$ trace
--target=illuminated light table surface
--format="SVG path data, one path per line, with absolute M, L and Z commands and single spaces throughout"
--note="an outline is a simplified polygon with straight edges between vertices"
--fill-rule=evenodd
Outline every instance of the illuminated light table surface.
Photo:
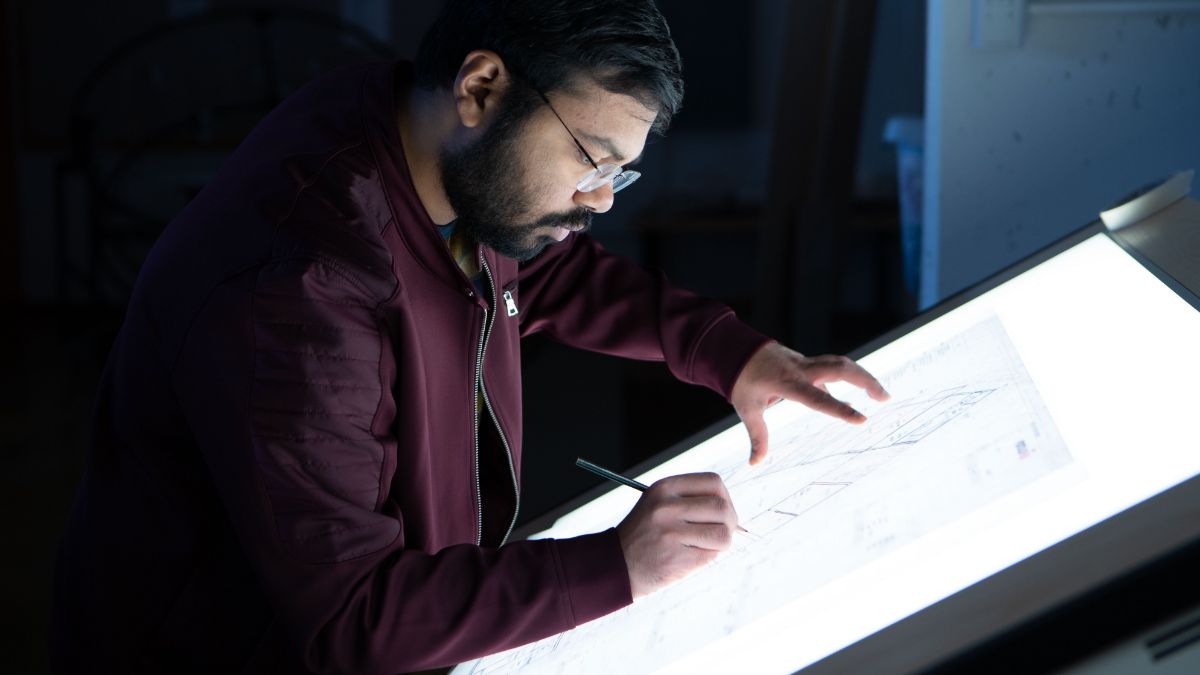
M 914 672 L 938 666 L 1143 567 L 1200 541 L 1200 299 L 1181 280 L 1200 279 L 1199 220 L 1193 229 L 1169 219 L 1162 228 L 1128 228 L 1113 235 L 1097 222 L 917 318 L 852 355 L 883 381 L 893 399 L 879 404 L 848 388 L 830 387 L 870 417 L 864 426 L 845 425 L 786 401 L 768 410 L 771 452 L 760 466 L 748 467 L 749 442 L 741 425 L 728 422 L 632 471 L 642 483 L 689 471 L 717 471 L 724 477 L 746 530 L 717 562 L 621 611 L 536 643 L 461 665 L 455 673 L 774 672 Z M 568 537 L 612 527 L 622 519 L 640 495 L 634 490 L 602 488 L 544 521 L 531 538 Z M 1146 256 L 1169 251 L 1168 273 Z

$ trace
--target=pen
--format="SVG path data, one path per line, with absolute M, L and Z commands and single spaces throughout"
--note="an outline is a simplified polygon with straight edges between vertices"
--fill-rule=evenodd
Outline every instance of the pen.
M 577 458 L 575 464 L 579 467 L 591 472 L 602 477 L 642 492 L 648 491 L 648 486 L 640 482 L 604 468 L 581 458 Z M 739 524 L 738 528 L 741 532 L 749 534 L 747 530 Z
M 577 458 L 575 463 L 578 467 L 582 468 L 602 477 L 643 492 L 649 488 L 644 484 L 599 466 L 581 458 Z

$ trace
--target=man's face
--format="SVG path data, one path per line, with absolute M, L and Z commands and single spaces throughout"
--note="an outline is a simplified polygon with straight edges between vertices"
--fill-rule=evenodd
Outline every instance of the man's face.
M 590 83 L 575 90 L 547 94 L 563 124 L 532 89 L 509 91 L 490 123 L 475 141 L 463 147 L 443 150 L 440 160 L 440 172 L 446 195 L 457 216 L 456 228 L 503 255 L 522 261 L 532 258 L 548 245 L 565 239 L 570 232 L 590 228 L 592 214 L 608 211 L 614 198 L 610 184 L 588 193 L 576 191 L 576 184 L 593 169 L 570 136 L 572 132 L 597 164 L 627 165 L 640 156 L 655 114 L 630 97 L 609 92 Z

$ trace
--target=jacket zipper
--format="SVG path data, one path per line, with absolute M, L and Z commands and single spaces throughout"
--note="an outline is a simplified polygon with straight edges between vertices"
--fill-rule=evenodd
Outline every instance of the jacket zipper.
M 477 522 L 477 532 L 476 545 L 482 545 L 482 502 L 480 476 L 479 408 L 477 404 L 478 389 L 482 374 L 481 370 L 489 319 L 489 309 L 484 307 L 484 319 L 482 323 L 476 362 L 474 386 L 471 393 L 470 402 L 473 418 L 474 433 L 473 437 L 474 443 L 474 467 L 475 489 L 478 513 Z
M 483 359 L 495 319 L 495 313 L 491 313 L 489 322 L 489 313 L 486 307 L 476 363 L 476 384 L 491 418 L 496 428 L 505 451 L 513 483 L 515 498 L 514 515 L 499 546 L 504 545 L 513 530 L 520 509 L 519 488 L 511 449 L 492 406 L 484 384 L 482 367 Z M 475 424 L 475 482 L 478 510 L 477 546 L 482 544 L 482 502 L 479 469 L 479 420 L 478 407 L 472 399 Z M 480 250 L 479 255 L 480 267 L 486 275 L 492 294 L 492 307 L 497 306 L 496 287 L 490 270 Z M 516 307 L 510 292 L 505 290 L 504 296 L 509 308 L 509 315 L 514 316 Z

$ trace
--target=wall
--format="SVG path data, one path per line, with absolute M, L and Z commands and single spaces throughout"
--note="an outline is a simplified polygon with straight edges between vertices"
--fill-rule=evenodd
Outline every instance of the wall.
M 889 117 L 899 115 L 919 116 L 923 113 L 924 97 L 926 9 L 924 3 L 911 0 L 878 0 L 876 26 L 863 112 L 862 127 L 859 142 L 855 184 L 857 196 L 868 198 L 894 198 L 897 191 L 895 146 L 883 139 L 883 130 Z
M 925 307 L 983 278 L 1096 218 L 1098 213 L 1134 189 L 1181 169 L 1200 166 L 1200 37 L 1200 2 L 1110 1 L 930 0 L 928 19 L 924 233 L 921 303 Z

